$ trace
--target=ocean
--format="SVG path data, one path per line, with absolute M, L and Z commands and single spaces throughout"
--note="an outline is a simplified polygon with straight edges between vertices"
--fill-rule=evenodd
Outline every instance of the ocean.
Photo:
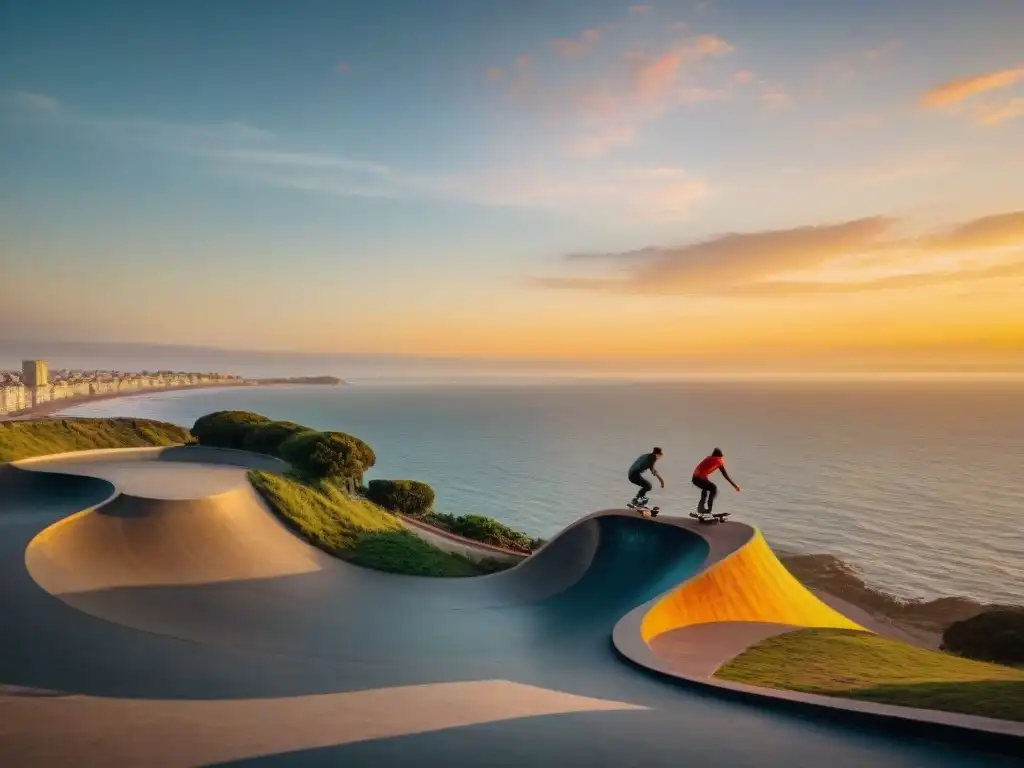
M 190 426 L 197 417 L 219 409 L 243 409 L 320 428 L 348 431 L 372 444 L 379 462 L 367 477 L 415 478 L 434 486 L 439 511 L 488 515 L 533 536 L 550 537 L 578 517 L 598 509 L 622 506 L 636 490 L 626 479 L 626 470 L 635 457 L 657 445 L 666 451 L 659 467 L 667 488 L 656 488 L 651 499 L 667 514 L 686 515 L 695 508 L 699 492 L 689 483 L 693 467 L 716 446 L 724 451 L 727 469 L 743 491 L 738 494 L 721 478 L 717 508 L 760 528 L 771 545 L 783 551 L 834 555 L 851 564 L 868 584 L 901 598 L 920 599 L 961 596 L 985 602 L 1024 603 L 1024 387 L 1018 382 L 689 382 L 625 383 L 621 382 L 499 383 L 366 383 L 340 387 L 282 387 L 161 393 L 79 405 L 61 413 L 68 415 L 150 417 Z

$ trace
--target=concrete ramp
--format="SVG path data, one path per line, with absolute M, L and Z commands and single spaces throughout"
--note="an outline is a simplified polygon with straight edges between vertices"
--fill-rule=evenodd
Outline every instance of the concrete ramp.
M 823 602 L 790 574 L 767 544 L 759 531 L 755 531 L 749 541 L 735 552 L 716 563 L 712 563 L 695 578 L 679 586 L 652 606 L 643 617 L 640 636 L 648 643 L 661 634 L 699 624 L 723 622 L 757 622 L 791 626 L 859 629 L 863 628 Z
M 75 514 L 42 531 L 30 544 L 26 553 L 26 566 L 37 583 L 53 595 L 66 596 L 115 588 L 194 585 L 253 579 L 264 579 L 319 571 L 319 559 L 311 549 L 289 535 L 261 509 L 262 501 L 247 484 L 198 499 L 145 498 L 121 493 L 105 504 Z

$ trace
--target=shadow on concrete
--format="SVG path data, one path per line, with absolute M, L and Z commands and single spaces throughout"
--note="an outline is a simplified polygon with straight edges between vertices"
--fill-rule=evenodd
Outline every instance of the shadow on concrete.
M 755 766 L 759 768 L 791 768 L 795 766 L 827 766 L 831 768 L 862 768 L 866 766 L 913 766 L 923 768 L 1021 765 L 1012 757 L 986 756 L 952 747 L 939 748 L 925 742 L 900 741 L 851 729 L 839 730 L 812 720 L 783 722 L 773 717 L 752 717 L 746 711 L 716 711 L 695 707 L 670 711 L 603 712 L 553 715 L 463 727 L 221 763 L 220 768 L 230 766 L 252 768 L 335 766 L 485 766 L 517 768 L 548 763 L 564 767 L 615 768 L 630 766 Z

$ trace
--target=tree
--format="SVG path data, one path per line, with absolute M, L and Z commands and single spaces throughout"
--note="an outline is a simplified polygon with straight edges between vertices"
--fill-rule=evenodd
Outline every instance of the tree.
M 255 424 L 248 429 L 243 440 L 243 446 L 245 450 L 279 457 L 280 446 L 291 436 L 300 432 L 313 431 L 309 428 L 289 421 L 267 421 L 269 422 Z
M 365 462 L 372 452 L 366 444 L 351 436 L 343 433 L 329 433 L 314 431 L 302 431 L 294 434 L 282 442 L 279 449 L 280 456 L 290 463 L 294 468 L 311 477 L 326 479 L 346 479 L 350 491 L 360 481 L 367 467 Z
M 429 511 L 435 502 L 435 494 L 433 490 L 428 484 L 413 480 L 394 480 L 376 479 L 370 481 L 367 487 L 367 498 L 374 503 L 388 510 L 412 516 L 422 515 Z
M 243 449 L 246 436 L 255 426 L 270 422 L 268 418 L 259 414 L 243 411 L 218 411 L 201 417 L 196 421 L 191 431 L 201 445 L 226 448 Z
M 976 660 L 1007 664 L 1024 664 L 1024 610 L 998 609 L 983 612 L 965 620 L 955 622 L 948 627 L 943 634 L 942 650 Z
M 343 432 L 330 431 L 322 433 L 334 439 L 349 443 L 353 445 L 359 461 L 363 468 L 362 475 L 376 464 L 376 456 L 374 451 L 368 444 L 357 437 Z

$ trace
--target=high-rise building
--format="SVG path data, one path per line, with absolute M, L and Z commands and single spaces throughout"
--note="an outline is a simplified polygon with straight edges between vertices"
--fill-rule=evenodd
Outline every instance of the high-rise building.
M 46 362 L 41 360 L 25 360 L 22 364 L 22 382 L 25 387 L 34 389 L 48 384 L 48 367 Z

